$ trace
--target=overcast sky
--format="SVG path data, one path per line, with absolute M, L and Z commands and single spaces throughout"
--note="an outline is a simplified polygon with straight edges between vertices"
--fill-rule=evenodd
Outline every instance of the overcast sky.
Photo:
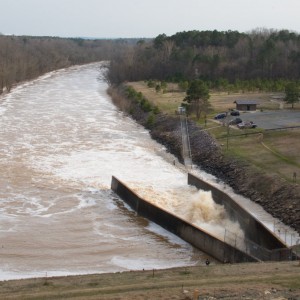
M 117 38 L 134 37 L 140 38 L 147 37 L 155 37 L 160 34 L 164 33 L 168 36 L 180 31 L 199 30 L 217 30 L 221 31 L 234 30 L 245 32 L 258 28 L 277 29 L 286 29 L 300 33 L 300 0 L 162 0 L 0 0 L 0 33 L 6 34 L 44 36 Z

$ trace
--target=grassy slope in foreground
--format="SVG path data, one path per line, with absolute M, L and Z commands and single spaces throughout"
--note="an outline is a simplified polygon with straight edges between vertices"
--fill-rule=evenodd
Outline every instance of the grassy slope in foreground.
M 298 262 L 279 262 L 277 263 L 249 263 L 230 265 L 215 265 L 195 267 L 179 268 L 165 270 L 124 272 L 120 273 L 46 278 L 32 279 L 0 282 L 0 299 L 7 299 L 192 299 L 197 288 L 203 298 L 210 296 L 216 299 L 300 299 L 300 266 Z

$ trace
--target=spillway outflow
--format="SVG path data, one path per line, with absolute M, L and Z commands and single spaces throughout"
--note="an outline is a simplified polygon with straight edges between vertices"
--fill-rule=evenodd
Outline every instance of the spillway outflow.
M 224 207 L 224 206 L 215 203 L 212 197 L 211 192 L 199 190 L 192 186 L 178 184 L 178 185 L 170 188 L 161 186 L 154 187 L 136 186 L 132 185 L 133 190 L 144 199 L 174 214 L 198 227 L 221 240 L 224 240 L 224 237 L 227 233 L 227 242 L 229 241 L 228 236 L 238 237 L 238 240 L 244 240 L 244 233 L 238 222 L 231 221 Z M 235 238 L 232 238 L 232 244 L 236 243 Z

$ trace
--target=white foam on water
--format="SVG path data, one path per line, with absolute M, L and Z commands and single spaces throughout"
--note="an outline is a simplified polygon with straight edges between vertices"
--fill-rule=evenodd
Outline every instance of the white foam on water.
M 146 228 L 147 230 L 167 239 L 168 239 L 169 242 L 174 245 L 179 245 L 183 247 L 191 247 L 191 246 L 182 240 L 182 239 L 168 231 L 164 229 L 160 226 L 152 222 L 149 222 L 149 224 Z
M 155 187 L 149 186 L 145 188 L 135 185 L 133 188 L 137 193 L 150 202 L 169 211 L 214 236 L 224 241 L 225 230 L 233 234 L 239 236 L 242 240 L 244 234 L 239 224 L 230 220 L 224 207 L 224 206 L 215 203 L 210 192 L 199 190 L 192 186 L 187 186 L 183 184 L 181 186 L 177 184 L 171 190 L 169 184 L 163 191 L 163 187 L 155 191 Z
M 97 203 L 95 199 L 89 198 L 82 198 L 84 197 L 78 199 L 80 199 L 79 205 L 76 207 L 79 209 L 83 209 L 83 208 L 96 206 Z
M 3 115 L 6 111 L 7 109 L 4 107 L 0 107 L 0 115 Z
M 64 276 L 81 275 L 86 275 L 95 273 L 95 271 L 93 272 L 85 271 L 87 272 L 80 272 L 80 273 L 67 270 L 63 271 L 37 271 L 19 272 L 18 270 L 12 271 L 4 269 L 6 268 L 1 268 L 3 269 L 0 269 L 0 281 L 13 280 L 25 279 L 36 278 L 47 278 Z M 96 273 L 100 273 L 102 272 L 98 272 Z

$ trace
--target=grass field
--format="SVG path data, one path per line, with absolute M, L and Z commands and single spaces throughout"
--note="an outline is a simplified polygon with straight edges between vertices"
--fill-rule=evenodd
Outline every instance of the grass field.
M 287 181 L 293 182 L 293 175 L 295 171 L 297 175 L 296 180 L 300 183 L 300 129 L 270 132 L 262 129 L 251 129 L 241 130 L 231 126 L 229 129 L 213 119 L 216 113 L 224 112 L 235 108 L 234 100 L 243 99 L 254 99 L 258 102 L 260 110 L 275 111 L 281 109 L 290 109 L 291 106 L 277 100 L 284 95 L 277 93 L 237 93 L 233 94 L 223 93 L 211 93 L 210 101 L 211 105 L 211 109 L 207 116 L 206 123 L 203 117 L 197 122 L 215 137 L 224 150 L 225 154 L 244 160 L 271 174 L 276 174 Z M 185 93 L 179 90 L 176 84 L 169 84 L 165 92 L 156 92 L 154 88 L 149 88 L 145 82 L 134 82 L 130 84 L 138 91 L 142 92 L 147 99 L 155 104 L 165 113 L 174 114 L 183 101 Z M 294 105 L 294 110 L 300 110 L 300 102 Z

